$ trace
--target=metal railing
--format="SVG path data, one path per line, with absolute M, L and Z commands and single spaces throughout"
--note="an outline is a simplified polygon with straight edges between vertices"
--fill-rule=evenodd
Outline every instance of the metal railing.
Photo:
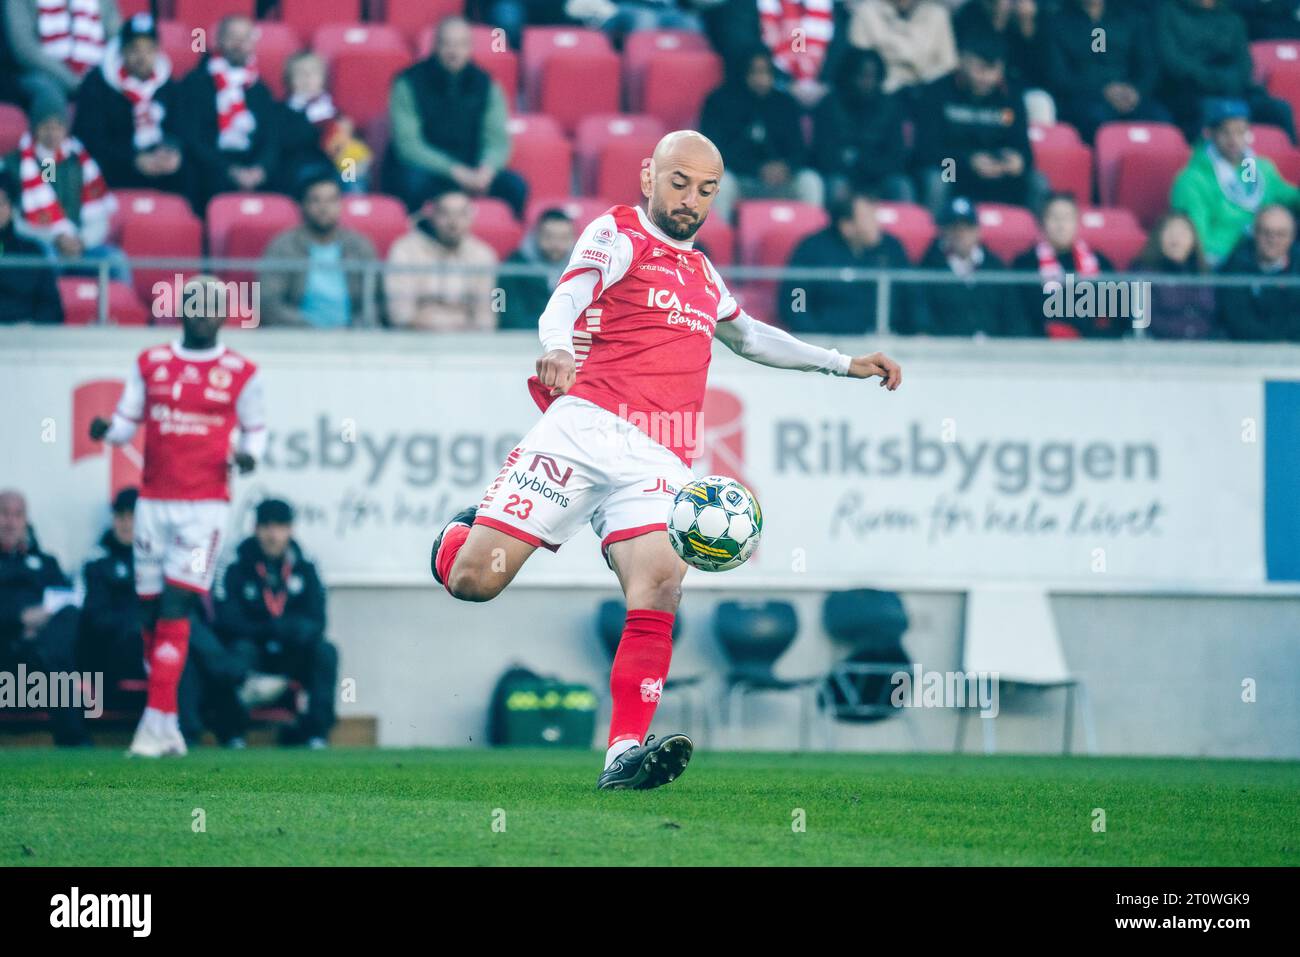
M 963 278 L 947 270 L 756 266 L 733 265 L 719 270 L 744 308 L 744 284 L 755 283 L 782 285 L 828 282 L 874 284 L 876 335 L 889 335 L 896 288 L 912 285 L 1005 285 L 1043 289 L 1044 279 L 1034 271 L 979 271 Z M 497 278 L 548 277 L 555 271 L 543 265 L 502 262 L 495 266 L 467 266 L 439 264 L 400 265 L 376 261 L 339 263 L 336 268 L 345 274 L 360 273 L 362 283 L 361 326 L 380 326 L 381 281 L 386 275 L 433 274 L 489 275 Z M 199 273 L 214 274 L 224 281 L 257 281 L 262 274 L 277 272 L 305 272 L 312 266 L 309 260 L 206 257 L 140 257 L 127 260 L 131 270 L 169 271 L 186 278 Z M 1075 288 L 1090 283 L 1147 283 L 1151 286 L 1229 288 L 1300 288 L 1300 275 L 1277 276 L 1132 272 L 1113 272 L 1075 280 Z M 91 258 L 53 260 L 35 256 L 1 256 L 0 270 L 49 269 L 61 278 L 93 279 L 97 284 L 97 324 L 110 324 L 109 284 L 114 268 L 113 261 Z

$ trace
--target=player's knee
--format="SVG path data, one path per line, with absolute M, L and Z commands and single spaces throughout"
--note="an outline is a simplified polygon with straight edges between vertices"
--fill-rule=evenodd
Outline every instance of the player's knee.
M 630 591 L 628 604 L 630 608 L 646 608 L 654 610 L 675 613 L 682 594 L 680 577 L 675 572 L 657 576 L 653 576 Z
M 505 585 L 503 576 L 459 561 L 453 567 L 448 578 L 448 588 L 452 596 L 460 600 L 475 602 L 485 602 L 497 596 Z

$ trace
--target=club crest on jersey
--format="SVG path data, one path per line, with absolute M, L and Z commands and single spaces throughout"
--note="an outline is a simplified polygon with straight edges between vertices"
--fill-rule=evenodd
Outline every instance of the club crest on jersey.
M 186 365 L 183 370 L 180 379 L 181 383 L 194 383 L 196 384 L 200 382 L 200 377 L 197 369 L 194 366 Z
M 211 386 L 216 389 L 223 390 L 229 388 L 233 380 L 233 376 L 229 370 L 216 366 L 209 370 L 208 379 Z

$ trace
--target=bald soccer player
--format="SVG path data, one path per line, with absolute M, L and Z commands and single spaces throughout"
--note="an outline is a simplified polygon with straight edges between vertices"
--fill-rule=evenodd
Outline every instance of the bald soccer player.
M 900 366 L 880 353 L 853 357 L 806 343 L 746 315 L 693 239 L 707 217 L 723 174 L 723 160 L 713 143 L 694 130 L 665 135 L 640 173 L 645 207 L 614 206 L 585 228 L 539 321 L 542 353 L 528 387 L 544 414 L 510 454 L 478 505 L 456 515 L 435 540 L 431 561 L 434 578 L 458 599 L 483 603 L 501 593 L 538 546 L 554 551 L 589 521 L 626 597 L 627 617 L 611 672 L 612 715 L 605 764 L 596 787 L 646 789 L 668 783 L 684 771 L 694 747 L 687 735 L 646 736 L 669 670 L 673 623 L 687 566 L 670 546 L 665 523 L 676 490 L 691 480 L 714 337 L 741 356 L 764 365 L 862 379 L 877 377 L 890 392 L 901 384 Z

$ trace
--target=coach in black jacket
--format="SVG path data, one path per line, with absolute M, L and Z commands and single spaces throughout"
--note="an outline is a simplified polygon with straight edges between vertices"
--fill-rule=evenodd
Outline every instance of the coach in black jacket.
M 246 661 L 251 671 L 288 676 L 300 682 L 308 693 L 309 705 L 299 724 L 284 736 L 285 743 L 304 743 L 314 747 L 323 746 L 335 720 L 334 697 L 338 671 L 338 650 L 325 638 L 326 616 L 325 591 L 315 568 L 292 538 L 292 508 L 282 500 L 268 499 L 257 507 L 255 535 L 239 544 L 236 561 L 228 567 L 217 607 L 218 630 L 233 654 Z
M 67 605 L 52 614 L 45 602 L 46 589 L 69 589 L 71 584 L 55 557 L 42 551 L 28 523 L 26 499 L 15 490 L 0 491 L 0 671 L 14 672 L 19 664 L 50 674 L 75 671 L 78 610 Z M 61 708 L 49 711 L 55 743 L 61 746 L 75 746 L 90 743 L 85 728 L 83 709 Z

